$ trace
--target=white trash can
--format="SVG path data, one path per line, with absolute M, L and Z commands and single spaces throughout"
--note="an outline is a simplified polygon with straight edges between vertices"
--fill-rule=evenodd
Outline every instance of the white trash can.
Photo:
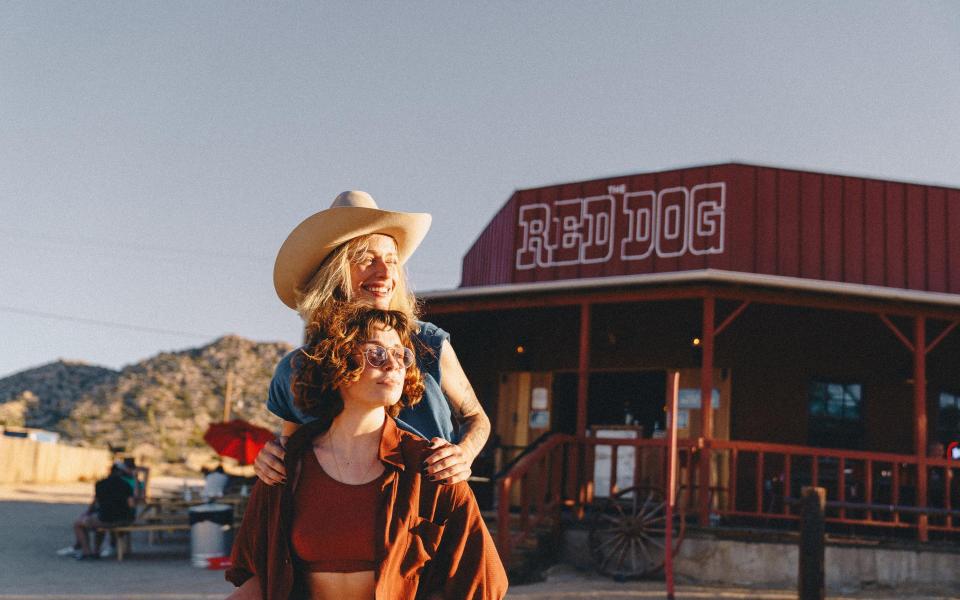
M 191 528 L 191 553 L 193 566 L 204 568 L 208 567 L 210 559 L 228 556 L 230 552 L 232 541 L 233 507 L 227 504 L 209 503 L 190 507 L 188 511 Z

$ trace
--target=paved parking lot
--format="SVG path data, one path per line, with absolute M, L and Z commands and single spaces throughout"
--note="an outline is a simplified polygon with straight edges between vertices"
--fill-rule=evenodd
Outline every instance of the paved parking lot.
M 71 524 L 89 500 L 92 484 L 72 484 L 55 486 L 0 486 L 0 600 L 128 599 L 133 600 L 204 600 L 225 597 L 232 588 L 223 578 L 223 573 L 192 567 L 189 560 L 189 540 L 186 534 L 170 537 L 163 543 L 149 547 L 143 534 L 134 538 L 133 554 L 121 563 L 113 559 L 78 561 L 56 555 L 56 550 L 73 542 Z M 555 567 L 546 582 L 510 588 L 509 600 L 542 600 L 582 598 L 598 600 L 665 598 L 663 583 L 654 582 L 617 583 L 605 578 L 563 567 Z M 790 590 L 756 590 L 745 588 L 712 587 L 682 585 L 677 588 L 677 599 L 738 598 L 781 600 L 797 598 Z M 856 593 L 848 598 L 952 598 L 956 596 L 882 590 Z M 180 481 L 166 482 L 175 487 Z

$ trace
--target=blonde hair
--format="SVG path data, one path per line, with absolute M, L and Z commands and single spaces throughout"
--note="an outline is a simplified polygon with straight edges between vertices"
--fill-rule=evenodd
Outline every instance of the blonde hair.
M 305 337 L 309 337 L 312 324 L 327 322 L 330 312 L 338 302 L 352 302 L 354 298 L 351 276 L 351 265 L 357 263 L 368 249 L 370 239 L 374 233 L 353 238 L 334 249 L 324 260 L 317 271 L 302 290 L 297 290 L 297 310 L 305 324 Z M 397 265 L 397 277 L 396 286 L 390 302 L 390 310 L 399 311 L 412 323 L 419 317 L 419 306 L 416 298 L 410 289 L 403 265 Z

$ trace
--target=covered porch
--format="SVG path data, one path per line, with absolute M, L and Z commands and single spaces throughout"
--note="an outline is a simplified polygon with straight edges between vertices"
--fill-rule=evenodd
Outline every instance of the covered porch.
M 566 506 L 578 513 L 597 498 L 638 483 L 661 485 L 665 479 L 665 439 L 654 433 L 665 426 L 664 405 L 666 373 L 679 370 L 688 408 L 681 420 L 679 501 L 691 524 L 789 527 L 799 516 L 792 503 L 805 484 L 827 487 L 829 523 L 857 535 L 900 533 L 921 541 L 960 533 L 960 494 L 957 467 L 942 453 L 956 433 L 960 394 L 960 299 L 955 295 L 709 271 L 534 285 L 463 289 L 429 296 L 425 317 L 451 332 L 455 347 L 501 438 L 487 469 L 490 474 L 500 472 L 501 550 L 505 552 L 537 522 Z M 596 430 L 619 422 L 639 431 L 633 438 L 596 438 Z M 531 404 L 534 389 L 548 390 L 546 403 Z M 596 448 L 605 453 L 604 476 L 598 479 Z M 538 447 L 511 464 L 523 447 L 537 441 Z M 510 508 L 521 516 L 511 528 Z M 531 411 L 547 412 L 532 422 Z

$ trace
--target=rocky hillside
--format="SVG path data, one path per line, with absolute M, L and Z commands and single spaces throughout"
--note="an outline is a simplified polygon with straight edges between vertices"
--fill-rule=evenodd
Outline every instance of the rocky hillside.
M 113 384 L 121 373 L 106 368 L 74 362 L 58 361 L 0 379 L 0 425 L 28 426 L 49 429 L 53 428 L 62 419 L 68 416 L 79 398 L 89 393 L 99 386 Z
M 274 429 L 279 421 L 265 410 L 266 393 L 276 362 L 292 348 L 282 343 L 258 343 L 236 336 L 226 336 L 204 347 L 173 353 L 163 353 L 118 371 L 76 363 L 56 362 L 0 379 L 0 424 L 40 427 L 61 433 L 65 441 L 93 447 L 121 446 L 152 462 L 181 462 L 195 449 L 206 449 L 202 436 L 210 423 L 222 419 L 228 379 L 231 379 L 232 416 Z

